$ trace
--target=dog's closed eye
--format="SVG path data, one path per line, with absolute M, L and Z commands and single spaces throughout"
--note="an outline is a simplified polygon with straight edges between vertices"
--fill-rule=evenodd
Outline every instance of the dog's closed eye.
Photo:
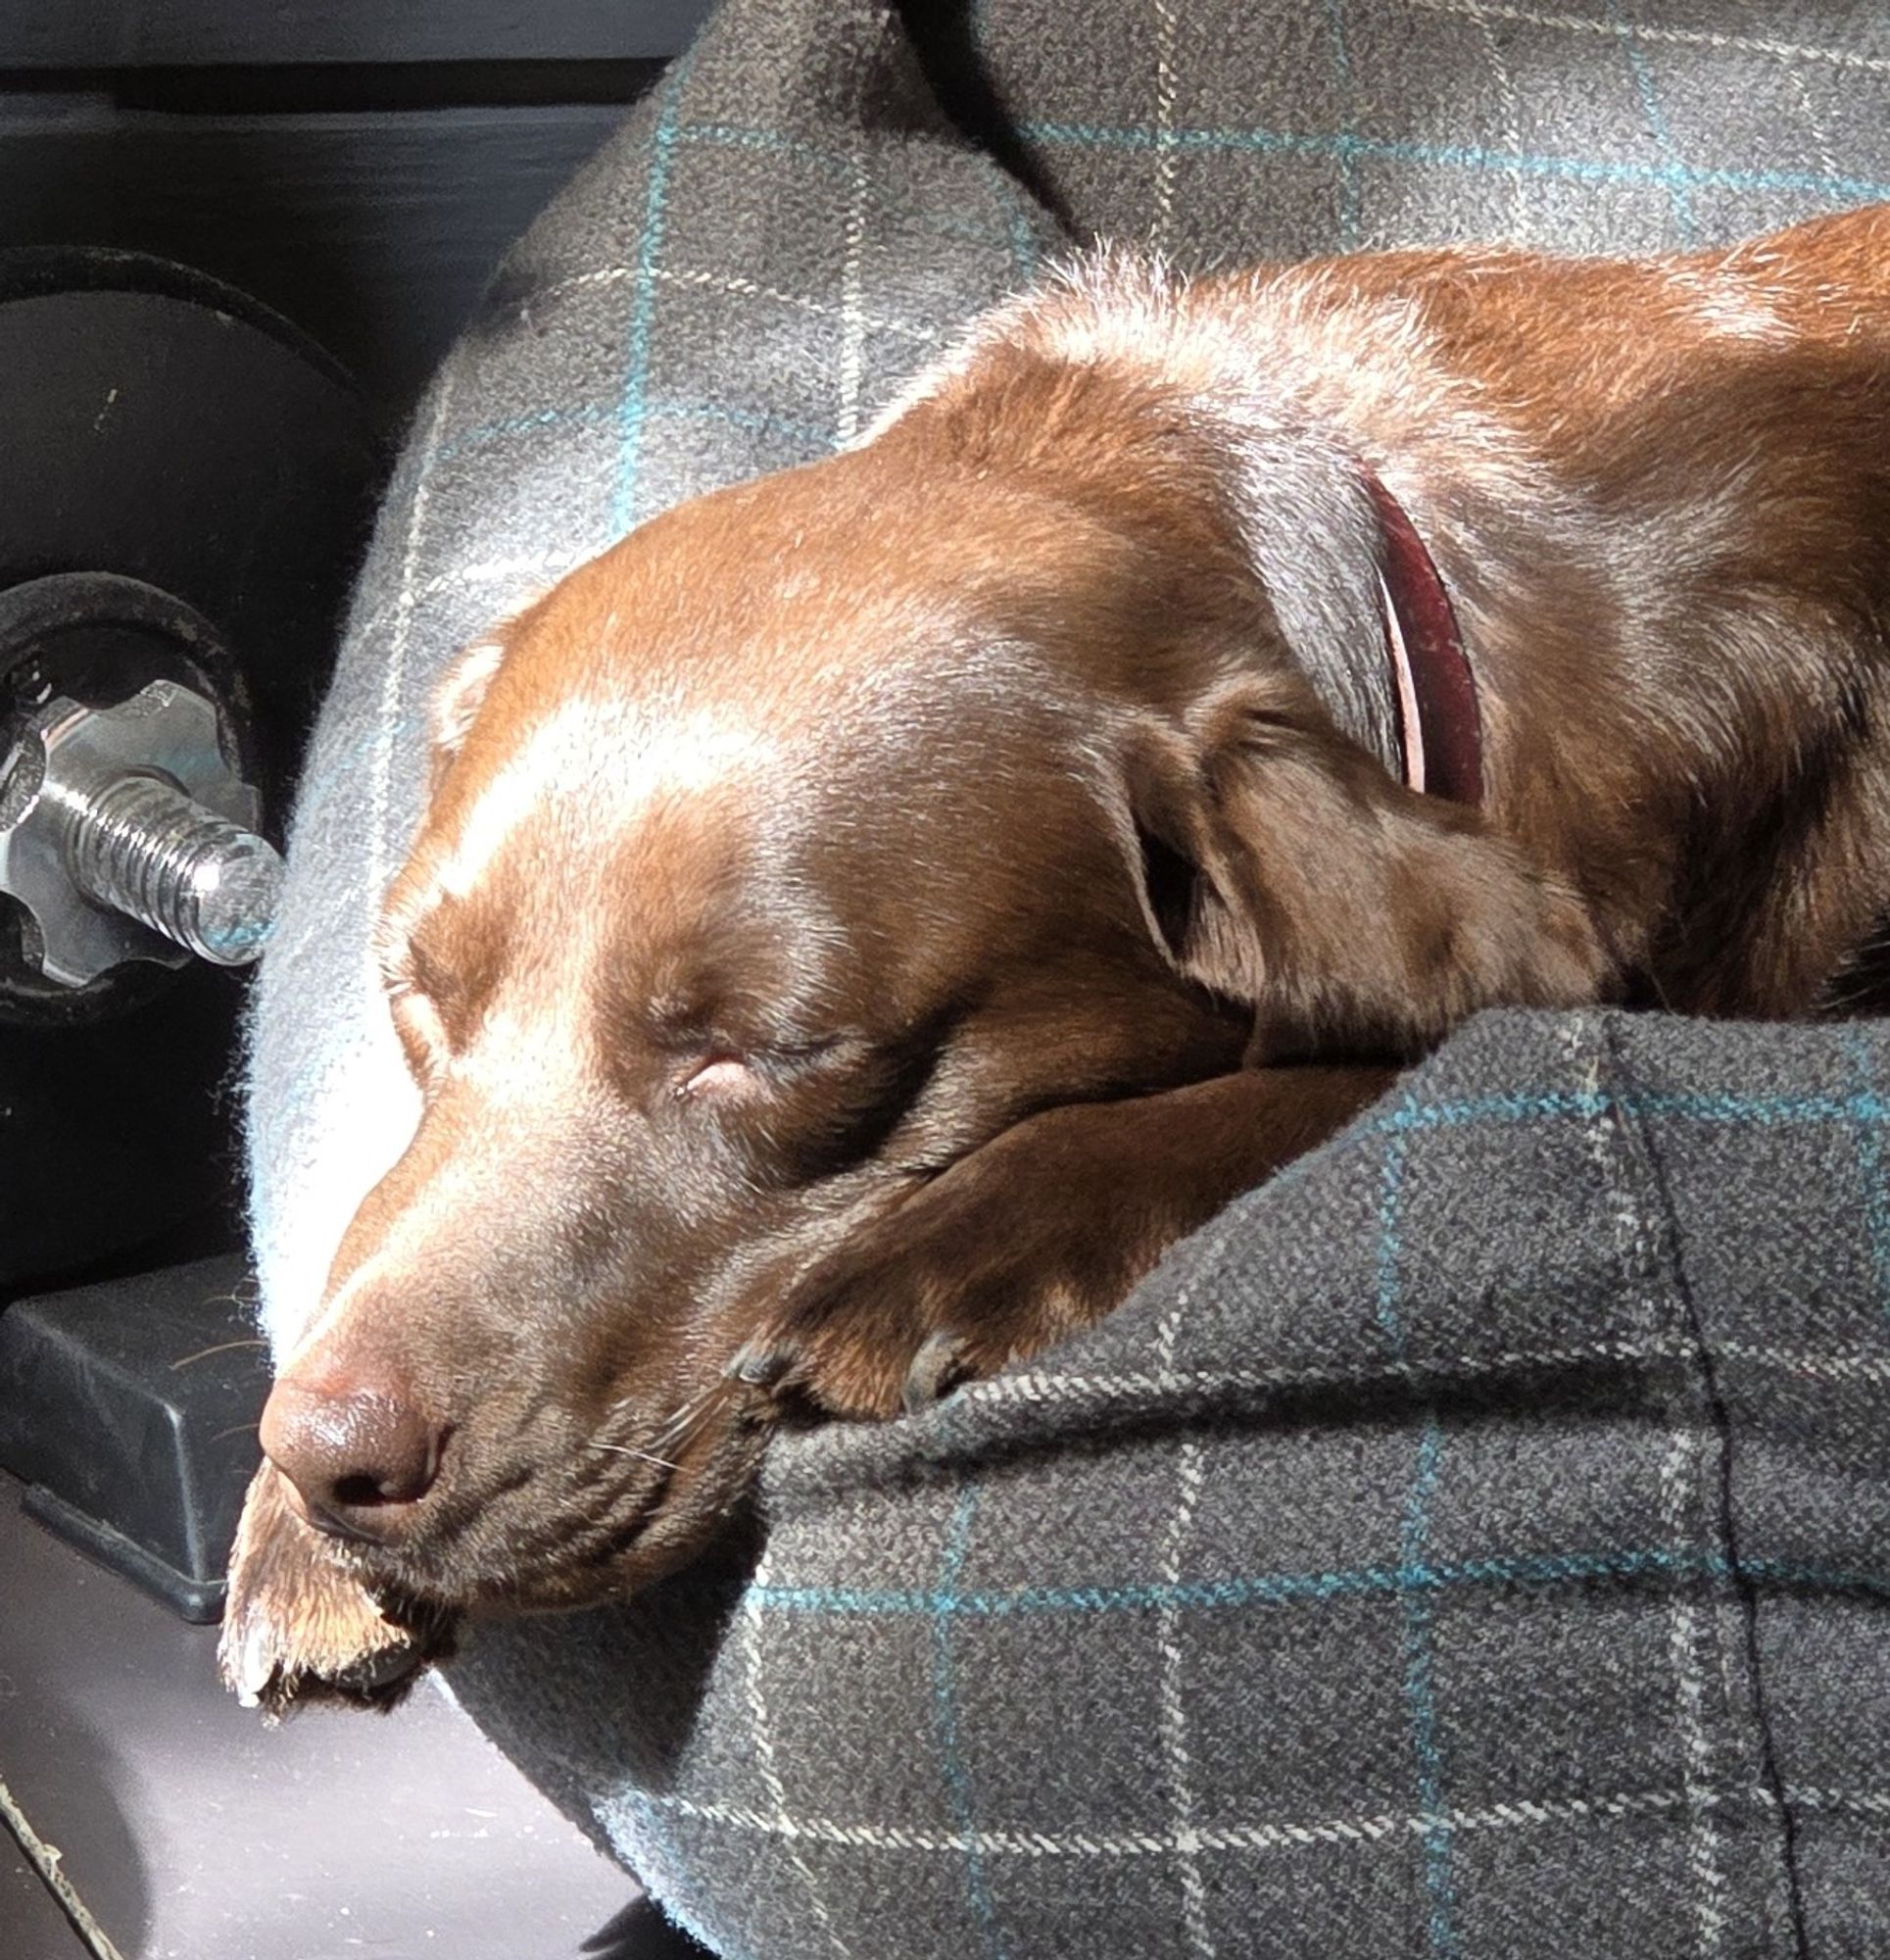
M 715 1053 L 697 1061 L 677 1084 L 674 1092 L 678 1098 L 713 1097 L 720 1098 L 751 1093 L 761 1086 L 756 1071 L 746 1057 L 733 1054 Z
M 747 1097 L 778 1087 L 802 1070 L 850 1048 L 845 1036 L 832 1036 L 815 1039 L 752 1043 L 712 1042 L 696 1051 L 681 1064 L 674 1079 L 673 1094 L 680 1099 L 711 1098 L 718 1101 Z

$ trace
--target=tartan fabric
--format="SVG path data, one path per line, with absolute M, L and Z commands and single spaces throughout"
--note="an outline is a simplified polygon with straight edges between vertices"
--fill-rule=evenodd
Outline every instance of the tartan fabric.
M 796 1439 L 770 1459 L 758 1566 L 696 1573 L 621 1608 L 488 1631 L 454 1677 L 489 1731 L 720 1953 L 751 1956 L 1420 1955 L 1448 1959 L 1890 1954 L 1890 1668 L 1884 1624 L 1890 1206 L 1881 1166 L 1890 1056 L 1878 1032 L 1708 1028 L 1608 1015 L 1478 1022 L 1340 1143 L 1226 1214 L 1093 1336 L 915 1422 Z M 515 250 L 419 411 L 386 506 L 299 798 L 281 920 L 257 992 L 248 1073 L 255 1233 L 267 1329 L 280 1340 L 310 1311 L 345 1218 L 412 1128 L 414 1102 L 372 983 L 367 925 L 417 811 L 425 694 L 453 650 L 630 524 L 687 494 L 823 452 L 854 432 L 963 318 L 1013 287 L 1073 233 L 1149 240 L 1188 263 L 1472 236 L 1625 251 L 1729 235 L 1890 192 L 1890 16 L 1881 5 L 1286 0 L 1004 0 L 894 15 L 866 0 L 728 0 L 700 42 Z
M 1615 0 L 1530 7 L 1488 0 L 1317 0 L 1294 9 L 1266 0 L 1221 0 L 1209 7 L 1154 0 L 1089 10 L 1073 36 L 1044 33 L 1037 9 L 991 7 L 991 65 L 1051 196 L 1079 222 L 1171 247 L 1185 262 L 1498 238 L 1550 247 L 1633 252 L 1708 243 L 1785 224 L 1817 205 L 1880 200 L 1890 179 L 1890 127 L 1882 114 L 1890 40 L 1881 4 L 1785 6 L 1699 0 L 1633 6 Z M 1100 57 L 1078 60 L 1070 40 L 1095 35 Z
M 492 1629 L 477 1652 L 473 1706 L 521 1758 L 559 1735 L 553 1790 L 594 1819 L 679 1916 L 724 1954 L 1463 1956 L 1882 1955 L 1890 1946 L 1890 1246 L 1882 1155 L 1890 1043 L 1882 1031 L 1728 1028 L 1614 1014 L 1484 1016 L 1331 1147 L 1227 1212 L 1094 1333 L 912 1421 L 810 1434 L 773 1452 L 764 1551 L 745 1587 L 690 1578 L 589 1620 L 581 1681 L 543 1673 L 540 1629 Z

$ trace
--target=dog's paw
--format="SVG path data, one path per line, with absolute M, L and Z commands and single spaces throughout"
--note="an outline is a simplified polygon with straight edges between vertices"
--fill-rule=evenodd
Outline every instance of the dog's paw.
M 398 1704 L 426 1666 L 452 1652 L 454 1616 L 436 1608 L 386 1601 L 369 1593 L 333 1543 L 308 1525 L 289 1504 L 277 1472 L 265 1461 L 251 1484 L 233 1549 L 218 1661 L 222 1679 L 246 1706 L 260 1707 L 271 1719 L 315 1701 L 385 1710 Z
M 1048 1112 L 958 1163 L 797 1279 L 737 1353 L 726 1372 L 749 1387 L 844 1417 L 882 1418 L 925 1407 L 967 1380 L 984 1377 L 1100 1318 L 1118 1304 L 1149 1258 L 1135 1228 L 1081 1201 L 1060 1173 L 1069 1166 L 1055 1148 L 1057 1112 Z

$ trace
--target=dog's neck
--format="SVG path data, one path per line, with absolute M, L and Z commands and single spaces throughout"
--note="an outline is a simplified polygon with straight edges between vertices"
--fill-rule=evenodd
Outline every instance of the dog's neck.
M 1414 391 L 1427 412 L 1414 417 L 1407 402 L 1411 373 L 1427 368 L 1428 341 L 1407 311 L 1306 305 L 1292 292 L 1266 283 L 1245 296 L 1261 317 L 1234 323 L 1211 303 L 1201 307 L 1162 267 L 1104 251 L 990 317 L 888 413 L 889 416 L 977 371 L 986 356 L 1020 343 L 1077 374 L 1101 371 L 1140 377 L 1173 402 L 1218 454 L 1241 545 L 1290 652 L 1340 730 L 1408 786 L 1477 803 L 1482 776 L 1476 677 L 1425 531 L 1364 460 L 1402 438 L 1422 437 L 1438 418 L 1423 387 Z M 1397 379 L 1366 386 L 1370 413 L 1360 412 L 1360 380 L 1389 371 Z M 1448 399 L 1446 416 L 1462 420 L 1475 407 Z
M 1482 769 L 1476 677 L 1419 512 L 1417 522 L 1363 460 L 1408 429 L 1399 388 L 1391 390 L 1399 415 L 1360 418 L 1350 399 L 1363 364 L 1381 363 L 1387 343 L 1408 368 L 1422 364 L 1424 339 L 1404 314 L 1355 319 L 1343 310 L 1304 316 L 1292 298 L 1272 299 L 1273 326 L 1233 331 L 1215 310 L 1189 306 L 1187 289 L 1158 266 L 1104 252 L 987 317 L 893 403 L 862 440 L 870 441 L 921 403 L 940 397 L 976 403 L 985 364 L 1014 360 L 1017 350 L 1077 375 L 1103 373 L 1138 378 L 1178 409 L 1214 455 L 1216 500 L 1231 510 L 1242 554 L 1263 589 L 1286 647 L 1339 729 L 1407 785 L 1473 803 L 1480 798 Z M 1334 354 L 1343 361 L 1344 387 L 1331 385 Z M 1360 439 L 1376 418 L 1381 440 Z

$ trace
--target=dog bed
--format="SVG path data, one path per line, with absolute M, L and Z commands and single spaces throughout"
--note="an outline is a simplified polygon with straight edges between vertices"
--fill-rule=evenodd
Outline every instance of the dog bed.
M 718 1954 L 776 1957 L 1437 1955 L 1437 1960 L 1890 1951 L 1890 1044 L 1877 1029 L 1728 1028 L 1605 1013 L 1479 1020 L 1349 1132 L 1187 1244 L 1103 1328 L 914 1420 L 784 1439 L 767 1463 L 758 1528 L 726 1555 L 624 1606 L 485 1630 L 451 1673 L 455 1690 L 501 1744 Z M 455 648 L 635 522 L 680 498 L 845 442 L 953 329 L 1075 237 L 1148 242 L 1186 265 L 1465 237 L 1619 251 L 1720 240 L 1890 192 L 1890 24 L 1879 7 L 1466 0 L 993 1 L 894 13 L 864 0 L 729 0 L 689 54 L 516 248 L 420 408 L 388 499 L 301 789 L 281 921 L 254 999 L 248 1121 L 265 1317 L 279 1342 L 309 1314 L 346 1217 L 409 1134 L 415 1108 L 371 975 L 369 922 L 417 812 L 426 692 Z

